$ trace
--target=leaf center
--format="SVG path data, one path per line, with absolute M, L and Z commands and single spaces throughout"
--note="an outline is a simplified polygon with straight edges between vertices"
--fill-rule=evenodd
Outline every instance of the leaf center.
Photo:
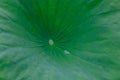
M 50 38 L 48 42 L 50 46 L 51 44 L 51 46 L 54 45 L 54 41 L 51 39 Z

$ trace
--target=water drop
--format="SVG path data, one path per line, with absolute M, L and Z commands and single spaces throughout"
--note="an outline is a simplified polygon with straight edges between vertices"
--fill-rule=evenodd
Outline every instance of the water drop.
M 70 53 L 68 50 L 64 50 L 65 55 L 66 54 L 70 54 Z
M 52 45 L 50 46 L 54 45 L 54 42 L 51 38 L 48 43 L 50 44 L 48 45 Z

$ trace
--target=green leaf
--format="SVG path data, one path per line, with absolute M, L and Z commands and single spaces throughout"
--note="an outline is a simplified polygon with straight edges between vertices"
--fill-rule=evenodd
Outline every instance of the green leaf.
M 0 0 L 0 80 L 120 80 L 120 49 L 120 0 Z

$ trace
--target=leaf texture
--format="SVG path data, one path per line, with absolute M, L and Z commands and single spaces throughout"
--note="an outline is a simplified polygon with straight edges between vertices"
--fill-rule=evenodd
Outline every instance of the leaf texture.
M 120 0 L 0 0 L 0 80 L 120 80 L 120 40 Z

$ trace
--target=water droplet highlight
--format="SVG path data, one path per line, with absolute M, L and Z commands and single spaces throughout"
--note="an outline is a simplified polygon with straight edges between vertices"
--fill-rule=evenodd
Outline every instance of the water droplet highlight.
M 52 45 L 50 46 L 54 45 L 54 42 L 51 38 L 48 43 L 50 44 L 48 45 Z
M 65 55 L 66 54 L 70 54 L 70 53 L 68 50 L 64 50 Z

